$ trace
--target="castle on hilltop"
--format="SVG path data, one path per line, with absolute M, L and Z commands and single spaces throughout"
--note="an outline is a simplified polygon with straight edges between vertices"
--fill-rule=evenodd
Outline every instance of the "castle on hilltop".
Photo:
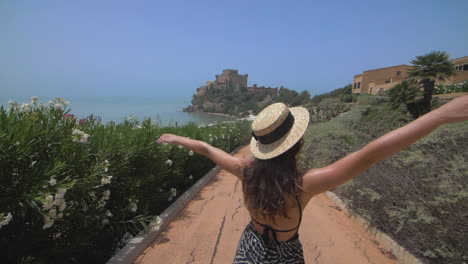
M 248 74 L 240 75 L 238 74 L 238 70 L 230 69 L 224 69 L 221 75 L 216 75 L 216 79 L 213 81 L 207 81 L 205 85 L 200 87 L 196 91 L 196 95 L 201 95 L 205 94 L 208 89 L 225 89 L 230 88 L 236 91 L 240 91 L 244 89 L 250 92 L 261 91 L 259 90 L 263 91 L 273 97 L 278 95 L 278 88 L 274 88 L 261 86 L 259 88 L 256 83 L 252 87 L 248 87 Z
M 297 91 L 291 90 L 282 86 L 276 88 L 261 86 L 260 87 L 255 84 L 248 86 L 248 74 L 240 75 L 236 69 L 224 69 L 220 75 L 216 75 L 215 81 L 209 81 L 203 86 L 197 88 L 190 105 L 182 109 L 187 112 L 196 112 L 219 113 L 242 117 L 260 112 L 266 106 L 275 102 L 282 102 L 288 105 L 296 106 L 310 102 L 310 95 L 306 90 L 299 94 Z

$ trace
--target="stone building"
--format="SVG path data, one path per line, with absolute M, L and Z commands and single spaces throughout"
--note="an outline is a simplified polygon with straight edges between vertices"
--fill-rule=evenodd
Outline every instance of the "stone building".
M 197 88 L 196 93 L 197 95 L 201 95 L 205 93 L 209 88 L 220 89 L 232 88 L 235 90 L 241 90 L 241 88 L 245 88 L 249 92 L 258 92 L 262 91 L 272 96 L 276 96 L 279 89 L 275 88 L 260 86 L 259 88 L 255 83 L 252 87 L 248 87 L 248 74 L 240 75 L 238 74 L 238 70 L 230 69 L 224 69 L 221 75 L 216 75 L 216 79 L 213 81 L 207 81 L 205 85 Z
M 355 75 L 352 89 L 352 93 L 359 94 L 376 94 L 390 89 L 408 77 L 408 70 L 412 67 L 408 65 L 400 65 L 389 67 L 376 69 L 365 71 L 361 74 Z M 444 83 L 459 83 L 468 79 L 468 56 L 452 60 L 456 67 L 456 74 L 452 77 L 446 80 Z
M 239 75 L 238 70 L 228 69 L 224 69 L 221 75 L 216 75 L 216 79 L 213 81 L 207 81 L 205 85 L 197 89 L 197 95 L 204 94 L 208 88 L 224 89 L 228 87 L 232 87 L 236 90 L 240 90 L 242 87 L 247 89 L 248 74 L 243 75 Z

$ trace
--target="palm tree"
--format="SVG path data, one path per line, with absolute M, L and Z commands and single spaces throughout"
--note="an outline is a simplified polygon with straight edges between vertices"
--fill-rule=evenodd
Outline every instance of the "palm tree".
M 422 104 L 424 113 L 429 112 L 431 108 L 432 93 L 435 85 L 435 81 L 443 81 L 447 78 L 451 76 L 455 75 L 455 66 L 450 60 L 449 55 L 445 52 L 439 51 L 435 51 L 422 56 L 416 56 L 416 59 L 411 61 L 413 68 L 409 70 L 409 77 L 419 80 L 423 87 L 424 91 L 424 96 L 421 102 Z
M 409 80 L 404 80 L 400 83 L 391 88 L 388 92 L 388 96 L 390 97 L 390 103 L 389 101 L 390 106 L 393 110 L 397 109 L 401 104 L 407 104 L 414 103 L 416 97 L 418 93 L 418 88 L 417 84 L 414 83 L 412 79 L 407 79 Z

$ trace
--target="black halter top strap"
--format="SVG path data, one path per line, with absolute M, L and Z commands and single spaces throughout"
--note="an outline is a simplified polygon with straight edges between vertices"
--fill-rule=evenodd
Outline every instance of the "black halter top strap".
M 267 225 L 261 223 L 256 220 L 252 217 L 251 218 L 254 222 L 264 227 L 264 230 L 262 235 L 264 239 L 268 239 L 268 233 L 271 232 L 273 237 L 275 241 L 278 241 L 277 237 L 276 232 L 289 232 L 299 228 L 300 225 L 302 220 L 302 211 L 301 204 L 300 204 L 298 196 L 296 196 L 296 200 L 298 205 L 299 211 L 300 216 L 298 225 L 295 227 L 291 229 L 285 230 L 281 230 L 275 229 Z

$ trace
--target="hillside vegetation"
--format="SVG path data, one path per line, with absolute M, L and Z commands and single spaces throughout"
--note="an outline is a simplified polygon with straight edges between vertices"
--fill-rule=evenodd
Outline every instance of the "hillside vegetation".
M 306 104 L 310 102 L 310 93 L 306 91 L 299 92 L 282 87 L 278 88 L 277 94 L 273 94 L 269 91 L 264 89 L 249 90 L 243 87 L 237 90 L 231 87 L 224 88 L 226 89 L 216 88 L 209 88 L 205 93 L 193 95 L 192 105 L 184 108 L 184 111 L 196 111 L 227 114 L 242 117 L 251 114 L 255 115 L 266 106 L 272 103 L 278 102 L 282 102 L 292 106 L 296 106 Z
M 442 126 L 415 144 L 393 156 L 375 165 L 353 180 L 333 191 L 356 213 L 367 219 L 372 225 L 388 234 L 404 247 L 426 263 L 465 263 L 468 259 L 468 252 L 466 216 L 468 209 L 467 175 L 468 167 L 468 122 Z M 322 167 L 332 163 L 352 152 L 357 151 L 373 140 L 394 129 L 401 127 L 412 120 L 404 107 L 393 110 L 388 106 L 388 96 L 360 96 L 350 111 L 327 122 L 310 126 L 305 136 L 306 141 L 300 159 L 300 167 L 304 169 Z

